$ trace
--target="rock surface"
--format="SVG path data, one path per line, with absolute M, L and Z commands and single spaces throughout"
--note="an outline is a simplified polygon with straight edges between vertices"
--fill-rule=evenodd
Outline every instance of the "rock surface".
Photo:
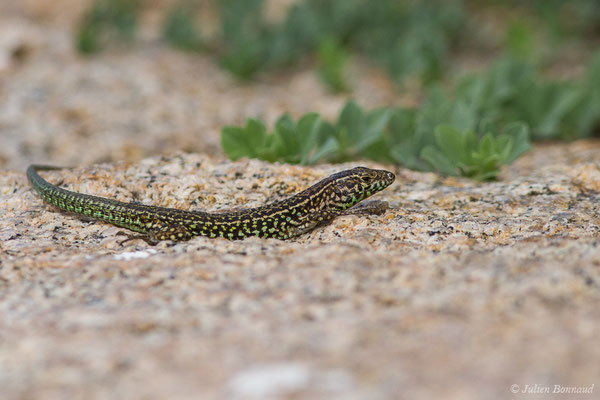
M 23 170 L 31 162 L 82 166 L 75 169 L 42 173 L 48 180 L 73 190 L 117 199 L 180 208 L 214 211 L 262 204 L 289 196 L 333 172 L 356 165 L 324 165 L 310 168 L 250 161 L 227 162 L 218 147 L 218 128 L 254 115 L 271 121 L 287 110 L 295 116 L 316 110 L 332 118 L 345 99 L 327 94 L 310 72 L 294 71 L 275 77 L 264 77 L 254 86 L 240 86 L 216 67 L 209 57 L 183 55 L 150 39 L 129 50 L 108 52 L 87 60 L 72 52 L 72 32 L 42 17 L 58 8 L 42 0 L 3 2 L 0 6 L 0 385 L 2 399 L 187 399 L 210 398 L 253 399 L 283 398 L 306 399 L 466 399 L 547 398 L 517 391 L 554 390 L 554 386 L 592 388 L 594 393 L 575 397 L 590 399 L 600 390 L 600 263 L 599 236 L 600 141 L 540 145 L 503 172 L 500 182 L 480 183 L 376 165 L 396 171 L 397 182 L 374 198 L 389 201 L 391 208 L 384 216 L 344 216 L 325 227 L 291 241 L 250 239 L 237 242 L 200 238 L 174 245 L 164 242 L 154 248 L 138 240 L 119 247 L 118 228 L 104 223 L 85 221 L 44 204 L 28 185 Z M 356 99 L 368 108 L 389 103 L 398 96 L 380 76 L 371 73 L 356 86 Z M 81 1 L 60 0 L 63 19 Z
M 140 241 L 118 246 L 117 228 L 100 222 L 88 222 L 45 205 L 28 186 L 22 170 L 0 173 L 2 214 L 0 234 L 2 257 L 0 277 L 0 383 L 9 398 L 185 398 L 214 397 L 247 398 L 432 398 L 508 398 L 511 385 L 582 386 L 596 384 L 600 373 L 597 333 L 600 329 L 600 253 L 598 249 L 598 199 L 600 142 L 582 142 L 569 145 L 540 146 L 506 171 L 501 182 L 478 183 L 399 169 L 396 183 L 375 197 L 389 202 L 392 208 L 382 216 L 344 216 L 325 227 L 291 241 L 251 239 L 236 242 L 203 238 L 173 245 L 166 243 L 151 247 Z M 134 163 L 109 164 L 45 173 L 48 179 L 72 190 L 172 207 L 215 211 L 232 207 L 253 206 L 287 196 L 348 165 L 307 168 L 248 161 L 231 162 L 203 155 L 189 154 Z

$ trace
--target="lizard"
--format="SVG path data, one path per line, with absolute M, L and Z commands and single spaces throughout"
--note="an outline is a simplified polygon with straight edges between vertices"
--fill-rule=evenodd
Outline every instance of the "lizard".
M 363 200 L 384 189 L 394 182 L 395 176 L 392 172 L 361 167 L 341 171 L 329 176 L 310 187 L 288 198 L 258 207 L 223 213 L 211 213 L 168 208 L 132 202 L 128 203 L 102 197 L 70 191 L 50 183 L 39 175 L 37 171 L 61 169 L 53 166 L 32 165 L 27 168 L 26 174 L 30 183 L 43 200 L 65 211 L 100 220 L 137 232 L 137 236 L 121 232 L 129 238 L 120 243 L 140 238 L 152 245 L 164 240 L 179 241 L 188 240 L 195 236 L 220 237 L 234 240 L 254 236 L 266 238 L 288 239 L 299 236 L 333 220 L 337 216 L 349 213 L 371 213 L 380 214 L 387 209 L 387 203 L 380 201 L 368 203 L 363 207 L 350 208 Z

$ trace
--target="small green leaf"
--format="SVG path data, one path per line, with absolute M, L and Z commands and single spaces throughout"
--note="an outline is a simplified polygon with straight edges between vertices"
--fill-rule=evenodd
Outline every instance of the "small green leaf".
M 345 129 L 348 133 L 350 139 L 357 139 L 360 131 L 364 128 L 364 114 L 362 110 L 357 103 L 352 100 L 348 100 L 342 109 L 338 118 L 337 126 Z
M 416 131 L 416 110 L 400 108 L 398 109 L 392 110 L 388 125 L 389 140 L 392 145 L 399 144 L 404 144 L 414 140 Z
M 494 154 L 495 154 L 495 142 L 493 137 L 491 133 L 487 133 L 487 134 L 483 136 L 484 137 L 480 139 L 478 153 L 484 158 L 486 158 Z
M 525 59 L 530 57 L 534 49 L 534 36 L 531 27 L 531 21 L 526 21 L 524 22 L 520 20 L 511 24 L 506 31 L 506 39 L 505 37 L 506 46 L 512 55 Z
M 439 148 L 450 162 L 456 164 L 460 162 L 467 164 L 468 162 L 469 152 L 467 148 L 465 148 L 464 134 L 452 126 L 448 125 L 440 125 L 435 130 L 435 138 L 437 147 Z
M 140 0 L 96 0 L 89 11 L 85 14 L 80 25 L 76 43 L 77 50 L 85 54 L 90 54 L 102 50 L 108 43 L 115 42 L 129 42 L 134 38 L 137 25 L 137 19 L 140 9 Z
M 322 121 L 319 115 L 315 113 L 309 113 L 299 119 L 297 125 L 298 126 L 300 162 L 302 164 L 308 164 L 311 154 L 319 146 L 319 135 L 322 125 Z
M 513 137 L 508 135 L 501 135 L 496 137 L 497 154 L 498 154 L 501 163 L 507 163 L 507 161 L 511 155 L 511 152 L 514 146 L 515 141 Z
M 275 125 L 275 129 L 273 133 L 273 150 L 276 156 L 288 162 L 295 163 L 299 161 L 300 146 L 297 128 L 288 114 L 286 114 L 279 118 Z
M 387 126 L 392 114 L 391 109 L 377 109 L 368 114 L 365 128 L 364 129 L 359 141 L 355 146 L 359 151 L 364 149 L 378 140 L 382 137 L 385 127 Z
M 446 155 L 432 146 L 426 146 L 421 153 L 421 157 L 426 161 L 436 170 L 444 174 L 449 175 L 457 175 L 457 169 L 456 164 L 447 158 Z
M 254 119 L 248 119 L 244 128 L 231 126 L 224 127 L 221 132 L 221 144 L 223 149 L 231 160 L 235 160 L 242 157 L 258 158 L 260 154 L 265 153 L 265 147 L 267 143 L 267 137 L 265 125 L 261 121 Z
M 543 117 L 536 128 L 540 137 L 549 137 L 561 135 L 560 134 L 559 130 L 561 122 L 565 120 L 566 116 L 574 111 L 575 107 L 578 106 L 585 95 L 584 91 L 577 88 L 569 87 L 562 87 L 557 90 L 556 96 L 552 99 L 552 103 L 544 111 Z
M 180 4 L 175 6 L 167 13 L 163 26 L 163 36 L 168 43 L 183 50 L 190 51 L 198 51 L 202 49 L 203 45 L 202 35 L 197 27 L 194 19 L 195 15 L 193 8 L 189 5 Z
M 338 143 L 334 137 L 329 137 L 325 142 L 315 149 L 314 154 L 309 154 L 307 159 L 302 161 L 303 164 L 314 164 L 324 159 L 338 151 Z
M 531 149 L 531 144 L 529 138 L 529 130 L 526 124 L 519 122 L 515 122 L 507 125 L 503 130 L 502 134 L 507 135 L 513 138 L 513 143 L 512 147 L 504 161 L 506 164 L 510 164 L 523 154 Z
M 80 53 L 87 54 L 91 54 L 99 52 L 102 48 L 102 45 L 100 41 L 100 34 L 95 26 L 88 24 L 83 25 L 78 32 L 76 45 L 77 49 Z
M 349 84 L 347 80 L 346 64 L 349 57 L 348 53 L 334 37 L 330 36 L 319 41 L 317 48 L 318 71 L 321 78 L 333 92 L 344 92 L 349 90 Z

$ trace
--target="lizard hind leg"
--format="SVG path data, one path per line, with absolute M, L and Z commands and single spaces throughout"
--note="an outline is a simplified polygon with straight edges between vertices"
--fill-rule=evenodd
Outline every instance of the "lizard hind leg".
M 116 233 L 116 235 L 121 236 L 126 236 L 126 239 L 123 240 L 118 242 L 119 245 L 122 246 L 127 242 L 139 239 L 143 240 L 150 245 L 154 246 L 154 245 L 158 244 L 159 241 L 153 238 L 151 235 L 147 234 L 132 234 L 122 231 L 120 231 Z
M 131 234 L 121 231 L 116 234 L 128 237 L 118 243 L 121 245 L 132 240 L 142 239 L 151 246 L 157 245 L 160 241 L 169 240 L 175 242 L 188 240 L 195 235 L 182 225 L 175 225 L 171 226 L 165 226 L 145 234 Z
M 182 225 L 168 225 L 148 234 L 150 238 L 156 242 L 164 240 L 170 240 L 174 242 L 181 241 L 185 241 L 190 239 L 196 235 L 188 229 Z

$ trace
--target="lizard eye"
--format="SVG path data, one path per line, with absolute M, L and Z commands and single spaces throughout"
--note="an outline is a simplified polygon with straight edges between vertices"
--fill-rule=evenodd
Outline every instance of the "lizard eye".
M 372 178 L 369 176 L 365 176 L 360 179 L 365 183 L 370 184 L 372 182 Z

